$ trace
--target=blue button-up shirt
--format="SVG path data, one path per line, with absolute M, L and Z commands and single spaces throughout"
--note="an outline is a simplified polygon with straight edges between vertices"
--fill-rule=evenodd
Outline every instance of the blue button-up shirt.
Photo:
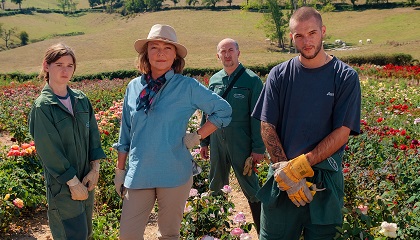
M 128 152 L 128 167 L 124 187 L 138 189 L 164 187 L 175 187 L 185 184 L 192 175 L 192 155 L 183 142 L 187 127 L 190 118 L 197 109 L 204 111 L 208 116 L 208 120 L 219 128 L 227 126 L 230 122 L 232 110 L 229 104 L 223 99 L 192 78 L 177 74 L 170 70 L 165 74 L 166 82 L 162 88 L 155 96 L 149 110 L 146 115 L 143 108 L 136 112 L 136 101 L 140 93 L 146 86 L 145 75 L 134 79 L 128 84 L 125 94 L 119 140 L 113 147 L 120 152 Z

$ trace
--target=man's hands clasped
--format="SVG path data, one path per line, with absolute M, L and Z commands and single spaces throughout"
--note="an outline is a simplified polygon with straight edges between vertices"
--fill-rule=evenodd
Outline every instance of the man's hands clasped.
M 311 167 L 308 160 L 304 154 L 303 154 L 289 161 L 281 168 L 277 168 L 277 169 L 274 175 L 276 181 L 278 185 L 281 190 L 286 191 L 294 185 L 304 178 L 313 176 L 314 172 Z
M 303 154 L 289 161 L 285 162 L 279 162 L 272 165 L 272 169 L 274 170 L 274 177 L 277 183 L 280 190 L 287 192 L 289 198 L 297 207 L 307 205 L 305 204 L 311 202 L 316 191 L 312 191 L 308 188 L 312 184 L 306 182 L 306 177 L 312 177 L 314 173 L 305 155 Z

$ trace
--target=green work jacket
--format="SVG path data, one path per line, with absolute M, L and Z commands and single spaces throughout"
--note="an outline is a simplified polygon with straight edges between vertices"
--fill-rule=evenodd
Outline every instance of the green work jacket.
M 53 196 L 60 191 L 61 186 L 76 175 L 81 181 L 90 170 L 90 161 L 106 158 L 106 155 L 101 147 L 100 136 L 97 124 L 92 106 L 88 98 L 81 91 L 67 88 L 71 99 L 74 115 L 62 104 L 53 92 L 50 86 L 46 84 L 40 95 L 35 101 L 30 112 L 29 123 L 30 134 L 34 138 L 37 153 L 43 165 L 47 185 Z
M 232 108 L 232 121 L 226 128 L 239 128 L 249 129 L 250 137 L 252 142 L 252 152 L 263 154 L 265 151 L 265 146 L 262 140 L 260 130 L 260 121 L 252 117 L 251 114 L 262 90 L 263 86 L 261 79 L 253 71 L 246 69 L 236 82 L 233 87 L 225 98 Z M 209 89 L 221 96 L 227 88 L 237 73 L 244 67 L 241 63 L 230 76 L 222 69 L 211 77 L 209 85 Z M 209 139 L 207 138 L 201 141 L 201 146 L 209 146 Z M 224 130 L 222 129 L 218 129 L 215 134 Z M 235 141 L 239 141 L 242 139 L 235 139 Z M 203 118 L 202 124 L 206 121 Z

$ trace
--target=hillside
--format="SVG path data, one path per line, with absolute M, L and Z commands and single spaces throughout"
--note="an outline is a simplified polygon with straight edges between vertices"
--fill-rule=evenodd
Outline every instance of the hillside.
M 258 23 L 262 18 L 262 14 L 254 12 L 244 12 L 239 10 L 225 11 L 214 11 L 174 10 L 149 13 L 143 13 L 131 18 L 101 13 L 90 13 L 79 16 L 69 17 L 58 14 L 49 14 L 17 15 L 0 18 L 4 28 L 17 27 L 17 32 L 26 31 L 31 39 L 37 39 L 44 38 L 53 34 L 64 34 L 82 31 L 83 35 L 53 38 L 14 49 L 0 52 L 0 73 L 20 71 L 26 73 L 38 72 L 45 49 L 56 42 L 64 42 L 71 46 L 75 49 L 78 60 L 77 74 L 92 73 L 125 69 L 134 69 L 134 61 L 137 55 L 132 45 L 136 39 L 146 37 L 151 26 L 156 23 L 165 23 L 174 26 L 178 34 L 179 41 L 187 47 L 189 52 L 186 61 L 187 67 L 220 67 L 216 59 L 215 50 L 216 45 L 222 38 L 231 37 L 238 40 L 241 50 L 241 61 L 247 65 L 265 64 L 288 59 L 294 55 L 268 50 L 274 47 L 265 41 L 266 37 L 262 29 L 257 27 Z M 340 39 L 346 42 L 352 49 L 328 51 L 332 54 L 338 56 L 401 52 L 410 54 L 415 58 L 420 59 L 420 32 L 417 25 L 420 20 L 420 14 L 413 8 L 399 8 L 395 9 L 323 13 L 324 22 L 327 27 L 327 42 L 332 42 L 336 39 Z M 366 44 L 366 38 L 372 39 L 373 44 Z M 358 45 L 359 39 L 363 39 L 364 45 Z

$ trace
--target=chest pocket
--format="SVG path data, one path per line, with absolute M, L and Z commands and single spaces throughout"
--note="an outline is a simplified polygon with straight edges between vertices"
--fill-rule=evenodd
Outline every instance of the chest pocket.
M 250 97 L 251 92 L 249 88 L 244 87 L 240 87 L 234 86 L 231 90 L 231 91 L 228 95 L 228 101 L 231 105 L 234 111 L 236 109 L 249 112 L 250 110 Z

